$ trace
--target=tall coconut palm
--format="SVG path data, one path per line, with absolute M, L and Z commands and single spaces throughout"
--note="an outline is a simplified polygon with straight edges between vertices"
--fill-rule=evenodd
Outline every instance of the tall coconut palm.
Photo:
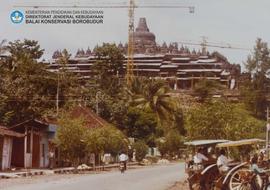
M 6 45 L 5 47 L 6 40 L 2 40 L 0 43 L 0 62 L 1 64 L 2 62 L 2 58 L 3 54 L 5 54 L 7 50 Z M 2 63 L 0 66 L 1 69 Z
M 172 121 L 175 117 L 176 112 L 177 114 L 178 106 L 177 100 L 174 96 L 173 98 L 170 93 L 171 91 L 164 81 L 156 80 L 148 80 L 147 83 L 144 79 L 143 82 L 141 89 L 141 93 L 133 95 L 133 104 L 138 107 L 142 109 L 149 110 L 153 111 L 157 116 L 159 124 L 163 127 L 170 125 Z
M 6 40 L 2 40 L 0 43 L 0 55 L 4 53 L 5 53 L 6 49 L 5 42 L 6 44 Z
M 2 71 L 3 72 L 2 70 L 4 65 L 4 63 L 3 59 L 2 59 L 7 50 L 5 43 L 6 43 L 6 40 L 2 40 L 1 42 L 0 40 L 0 67 L 1 71 L 0 71 L 3 75 Z

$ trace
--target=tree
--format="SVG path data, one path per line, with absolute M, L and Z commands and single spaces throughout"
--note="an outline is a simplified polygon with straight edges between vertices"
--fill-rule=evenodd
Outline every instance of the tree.
M 260 118 L 264 118 L 265 116 L 265 112 L 267 105 L 267 100 L 266 96 L 268 91 L 269 91 L 270 81 L 269 79 L 270 75 L 270 52 L 267 43 L 262 41 L 263 40 L 259 38 L 256 42 L 256 46 L 254 48 L 252 55 L 249 55 L 247 60 L 245 64 L 246 69 L 250 72 L 252 76 L 252 81 L 248 84 L 241 88 L 242 94 L 246 101 L 244 102 L 248 102 L 247 105 L 250 110 L 254 110 L 255 117 L 256 116 Z
M 2 40 L 0 43 L 0 55 L 1 55 L 6 52 L 6 45 L 5 47 L 6 40 Z
M 125 121 L 123 130 L 127 135 L 128 136 L 136 139 L 143 140 L 147 143 L 148 146 L 153 147 L 155 146 L 155 139 L 157 135 L 158 137 L 157 130 L 157 121 L 156 116 L 153 112 L 149 111 L 145 111 L 137 108 L 135 107 L 130 107 L 128 110 L 127 117 Z
M 110 153 L 116 156 L 119 152 L 128 150 L 128 140 L 121 131 L 112 126 L 104 126 L 106 127 L 91 129 L 89 132 L 86 136 L 86 144 L 87 152 L 92 153 L 99 154 L 106 153 Z
M 120 50 L 119 50 L 115 44 L 112 44 L 104 43 L 102 47 L 99 47 L 95 48 L 96 63 L 94 65 L 94 69 L 97 73 L 99 78 L 98 81 L 100 88 L 106 91 L 111 95 L 115 94 L 115 93 L 119 92 L 120 85 L 118 75 L 122 73 L 123 71 L 123 67 L 124 57 Z
M 9 57 L 9 66 L 11 70 L 13 70 L 21 64 L 25 64 L 23 63 L 28 61 L 26 60 L 36 60 L 40 59 L 44 52 L 44 49 L 40 49 L 40 46 L 37 41 L 25 39 L 24 41 L 17 40 L 13 42 L 9 42 L 9 43 L 6 47 L 7 51 L 11 54 Z
M 23 42 L 20 41 L 10 42 L 6 50 L 11 54 L 3 62 L 2 67 L 0 85 L 0 97 L 1 101 L 0 112 L 0 119 L 3 124 L 12 125 L 29 119 L 41 117 L 45 111 L 52 109 L 55 105 L 51 97 L 56 94 L 56 87 L 53 73 L 47 72 L 45 65 L 38 62 L 36 59 L 40 58 L 42 52 L 39 48 L 38 42 L 26 40 Z
M 269 76 L 270 66 L 270 61 L 268 44 L 267 43 L 262 41 L 263 40 L 259 38 L 256 40 L 256 44 L 253 51 L 252 55 L 249 55 L 246 63 L 245 64 L 246 68 L 250 73 L 254 74 L 258 74 L 261 76 Z
M 58 122 L 59 127 L 57 129 L 56 138 L 56 142 L 57 146 L 61 149 L 61 152 L 67 160 L 68 159 L 75 167 L 76 169 L 80 162 L 80 161 L 86 154 L 86 134 L 88 133 L 88 129 L 85 127 L 84 122 L 85 122 L 83 118 L 74 118 L 73 120 L 69 114 L 63 114 L 60 118 Z
M 199 101 L 203 103 L 204 102 L 212 95 L 219 90 L 223 89 L 223 87 L 217 82 L 212 80 L 202 79 L 204 80 L 200 80 L 195 86 L 194 91 L 199 97 Z
M 86 102 L 89 107 L 96 111 L 98 105 L 98 115 L 110 123 L 111 123 L 118 128 L 121 129 L 123 128 L 129 104 L 129 103 L 126 99 L 126 95 L 120 91 L 119 94 L 115 94 L 114 96 L 111 96 L 101 89 L 96 87 L 87 87 L 87 92 L 84 94 L 87 94 L 87 100 Z
M 135 142 L 132 146 L 132 147 L 135 151 L 136 155 L 136 159 L 140 162 L 144 159 L 148 152 L 149 147 L 148 147 L 144 141 L 139 141 Z
M 180 151 L 180 148 L 183 147 L 183 143 L 184 141 L 183 137 L 179 134 L 179 132 L 174 130 L 170 130 L 166 135 L 165 137 L 158 139 L 157 140 L 157 146 L 161 154 L 161 157 L 165 157 L 163 156 L 168 155 L 171 157 L 178 155 L 179 155 Z
M 169 86 L 164 83 L 164 81 L 154 80 L 150 80 L 142 86 L 144 88 L 140 87 L 142 89 L 140 94 L 134 94 L 133 97 L 133 102 L 132 104 L 143 110 L 150 110 L 154 113 L 156 114 L 158 121 L 159 125 L 161 125 L 164 129 L 167 127 L 175 127 L 175 120 L 177 115 L 182 111 L 178 108 L 179 104 L 176 98 L 171 95 L 171 92 Z
M 195 139 L 220 139 L 239 140 L 243 138 L 252 138 L 259 137 L 262 132 L 263 134 L 265 123 L 257 119 L 250 115 L 248 111 L 244 109 L 243 105 L 239 104 L 233 104 L 223 101 L 217 101 L 215 102 L 210 102 L 193 109 L 187 114 L 185 122 L 185 126 L 187 131 L 187 137 L 192 140 Z
M 67 66 L 66 66 L 69 62 L 71 55 L 65 48 L 61 53 L 61 54 L 60 58 L 55 62 L 60 65 L 59 69 L 55 75 L 55 79 L 57 82 L 57 91 L 56 95 L 58 99 L 58 104 L 59 108 L 67 106 L 68 107 L 73 106 L 74 101 L 76 105 L 78 103 L 80 98 L 83 102 L 82 98 L 85 91 L 87 90 L 82 86 L 80 84 L 79 79 L 77 75 L 67 70 Z M 78 100 L 77 102 L 73 100 Z

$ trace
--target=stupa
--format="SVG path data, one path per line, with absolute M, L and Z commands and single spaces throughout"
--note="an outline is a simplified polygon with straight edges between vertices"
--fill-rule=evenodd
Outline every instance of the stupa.
M 140 18 L 139 21 L 138 25 L 134 33 L 134 52 L 138 54 L 151 53 L 157 52 L 156 51 L 156 49 L 157 47 L 155 39 L 156 39 L 155 35 L 151 32 L 150 31 L 147 25 L 146 18 Z

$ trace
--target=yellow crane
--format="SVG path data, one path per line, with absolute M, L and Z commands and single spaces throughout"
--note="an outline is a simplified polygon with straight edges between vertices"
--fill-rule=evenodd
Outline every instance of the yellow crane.
M 134 54 L 134 36 L 133 38 L 134 30 L 134 24 L 135 8 L 164 8 L 168 9 L 172 8 L 177 9 L 181 8 L 190 10 L 189 11 L 189 13 L 194 13 L 195 11 L 195 7 L 193 6 L 184 6 L 177 4 L 156 4 L 158 3 L 152 4 L 136 5 L 134 0 L 129 0 L 129 4 L 127 6 L 125 2 L 118 3 L 100 2 L 92 4 L 83 5 L 79 5 L 79 1 L 72 5 L 65 4 L 61 5 L 48 5 L 50 4 L 42 5 L 36 5 L 38 4 L 30 5 L 15 5 L 14 8 L 36 8 L 34 9 L 43 8 L 99 8 L 103 9 L 110 8 L 127 8 L 128 10 L 129 21 L 128 30 L 128 47 L 127 56 L 126 75 L 126 82 L 128 87 L 131 85 L 134 77 L 133 69 L 134 65 L 134 60 L 133 62 Z
M 130 87 L 132 83 L 134 76 L 133 70 L 134 64 L 133 55 L 134 57 L 134 20 L 135 8 L 135 4 L 134 0 L 130 0 L 129 5 L 129 16 L 128 41 L 128 45 L 127 60 L 126 69 L 127 67 L 126 74 L 126 82 L 128 87 Z
M 250 48 L 235 46 L 237 45 L 231 45 L 230 43 L 226 43 L 208 42 L 207 39 L 209 39 L 205 36 L 202 36 L 202 41 L 200 42 L 184 41 L 178 41 L 177 43 L 181 44 L 196 46 L 201 46 L 202 52 L 206 52 L 207 51 L 207 47 L 217 48 L 226 49 L 242 50 L 247 51 L 251 51 L 251 49 Z
M 129 13 L 129 19 L 128 38 L 128 45 L 127 62 L 126 69 L 127 67 L 126 74 L 126 83 L 128 87 L 130 87 L 134 78 L 133 68 L 134 66 L 134 24 L 135 8 L 182 8 L 189 9 L 189 12 L 194 14 L 195 8 L 194 6 L 189 6 L 169 5 L 144 5 L 138 6 L 135 4 L 135 0 L 129 0 L 129 7 L 128 5 Z

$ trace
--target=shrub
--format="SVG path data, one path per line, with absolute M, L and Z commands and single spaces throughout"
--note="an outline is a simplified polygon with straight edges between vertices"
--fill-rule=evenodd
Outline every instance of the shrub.
M 133 149 L 135 149 L 136 155 L 136 159 L 140 162 L 144 159 L 148 152 L 149 147 L 148 147 L 144 141 L 138 141 L 133 144 Z

